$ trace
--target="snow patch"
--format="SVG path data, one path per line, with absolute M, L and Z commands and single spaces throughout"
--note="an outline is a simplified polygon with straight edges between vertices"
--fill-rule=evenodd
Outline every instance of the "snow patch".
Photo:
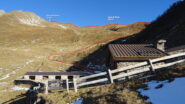
M 93 71 L 97 74 L 102 73 L 102 71 Z
M 2 80 L 6 79 L 10 77 L 10 75 L 16 74 L 15 70 L 13 71 L 12 72 L 7 74 L 0 78 L 0 80 Z
M 29 25 L 34 26 L 40 26 L 41 24 L 38 19 L 37 21 L 35 18 L 35 20 L 31 18 L 27 19 L 19 19 L 19 21 L 20 23 Z
M 35 60 L 29 60 L 24 64 L 28 64 L 27 65 L 33 62 Z
M 31 42 L 32 44 L 37 42 L 35 41 L 37 40 L 32 40 Z
M 24 49 L 25 52 L 29 52 L 31 50 L 29 49 Z
M 28 91 L 30 89 L 28 88 L 17 86 L 15 86 L 11 88 L 11 90 L 18 91 L 23 90 Z
M 4 10 L 0 10 L 0 16 L 4 15 L 6 12 Z
M 6 82 L 0 82 L 0 85 L 5 85 L 9 83 Z
M 41 40 L 39 39 L 34 39 L 36 40 L 32 40 L 31 43 L 33 44 Z
M 4 75 L 4 76 L 0 78 L 0 80 L 2 80 L 6 79 L 10 77 L 10 74 L 8 74 Z
M 10 50 L 15 51 L 18 49 L 14 48 Z
M 43 20 L 38 16 L 35 14 L 30 12 L 16 11 L 15 10 L 15 14 L 13 16 L 14 18 L 12 19 L 17 20 L 19 21 L 17 22 L 21 22 L 19 23 L 24 24 L 32 26 L 39 26 L 43 27 L 45 25 L 42 25 L 42 21 L 45 21 Z
M 173 81 L 169 83 L 168 81 L 163 81 L 157 82 L 159 81 L 153 81 L 145 83 L 146 84 L 147 84 L 149 89 L 148 90 L 138 89 L 139 92 L 141 92 L 141 94 L 149 97 L 150 98 L 146 101 L 150 101 L 155 104 L 184 104 L 185 100 L 184 98 L 185 94 L 184 92 L 185 90 L 185 77 L 181 78 L 177 78 Z
M 121 40 L 122 43 L 124 43 L 128 40 L 126 39 Z
M 42 56 L 34 56 L 39 59 L 44 57 Z
M 60 49 L 59 52 L 64 52 L 64 50 L 62 49 Z
M 0 78 L 0 80 L 2 80 L 6 79 L 10 77 L 10 75 L 16 74 L 16 70 L 17 71 L 21 69 L 21 67 L 17 67 L 17 69 L 7 74 Z M 22 68 L 29 64 L 33 62 L 35 60 L 30 60 L 26 61 Z
M 79 98 L 73 103 L 71 104 L 83 104 L 83 98 Z
M 105 64 L 101 65 L 93 65 L 90 61 L 87 66 L 87 67 L 91 69 L 95 69 L 102 70 L 107 69 L 106 65 Z
M 67 29 L 67 27 L 61 24 L 58 25 L 58 26 L 64 29 Z

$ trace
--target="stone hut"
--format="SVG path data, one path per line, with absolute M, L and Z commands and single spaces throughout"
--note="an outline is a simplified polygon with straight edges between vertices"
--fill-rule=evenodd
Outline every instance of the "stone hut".
M 161 42 L 156 45 L 150 44 L 111 44 L 108 46 L 109 54 L 108 63 L 107 61 L 108 66 L 112 69 L 116 69 L 119 68 L 124 67 L 135 64 L 139 62 L 145 61 L 147 60 L 161 57 L 169 55 L 163 50 L 165 49 L 164 44 L 167 41 L 158 41 Z
M 84 72 L 28 72 L 24 75 L 23 79 L 26 80 L 33 80 L 37 81 L 48 80 L 63 80 L 77 78 L 84 76 L 89 75 L 88 73 Z

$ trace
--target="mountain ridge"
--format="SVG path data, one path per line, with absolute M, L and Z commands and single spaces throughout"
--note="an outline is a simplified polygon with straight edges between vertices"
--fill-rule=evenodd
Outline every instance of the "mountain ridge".
M 160 39 L 164 39 L 167 40 L 166 47 L 167 48 L 172 48 L 177 46 L 184 45 L 185 43 L 185 16 L 184 12 L 185 8 L 185 1 L 183 0 L 184 1 L 179 1 L 173 4 L 164 14 L 160 16 L 154 21 L 145 29 L 139 33 L 137 34 L 135 38 L 131 39 L 130 43 L 154 43 Z

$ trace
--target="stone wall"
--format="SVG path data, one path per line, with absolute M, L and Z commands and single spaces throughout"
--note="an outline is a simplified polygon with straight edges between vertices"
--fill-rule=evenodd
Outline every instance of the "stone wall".
M 185 52 L 185 49 L 180 49 L 182 50 L 178 50 L 169 52 L 166 52 L 171 55 L 174 54 Z
M 117 64 L 117 68 L 122 68 L 130 66 L 137 64 L 141 62 L 143 62 L 145 61 L 142 61 L 138 62 L 118 62 Z M 145 68 L 147 68 L 148 66 L 148 68 L 152 66 L 148 65 L 150 64 L 146 65 L 145 66 L 132 69 L 132 71 L 135 70 L 139 70 Z M 161 63 L 157 62 L 159 63 L 154 63 L 153 66 L 157 66 L 165 64 L 165 62 L 159 62 Z M 128 72 L 131 71 L 130 69 Z
M 117 62 L 117 68 L 121 68 L 129 66 L 134 65 L 140 62 Z

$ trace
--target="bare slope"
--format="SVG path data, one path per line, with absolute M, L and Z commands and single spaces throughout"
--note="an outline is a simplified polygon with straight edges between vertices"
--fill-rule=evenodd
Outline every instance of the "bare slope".
M 184 1 L 179 1 L 171 6 L 164 14 L 159 17 L 153 22 L 144 30 L 137 35 L 135 41 L 136 43 L 140 42 L 141 43 L 146 43 L 155 42 L 159 39 L 166 39 L 167 41 L 167 48 L 173 47 L 185 44 L 185 13 L 184 15 L 185 7 L 185 1 L 183 0 Z

